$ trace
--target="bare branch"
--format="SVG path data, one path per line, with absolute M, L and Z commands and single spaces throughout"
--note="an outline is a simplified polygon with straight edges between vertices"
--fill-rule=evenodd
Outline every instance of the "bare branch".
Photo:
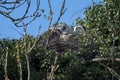
M 28 47 L 27 54 L 31 52 L 35 46 L 38 40 L 39 40 L 37 36 L 37 38 L 35 40 L 33 45 L 29 48 Z M 39 26 L 38 35 L 39 35 L 40 28 Z
M 27 27 L 28 26 L 23 26 L 24 34 L 24 54 L 26 59 L 27 67 L 28 77 L 27 75 L 27 80 L 30 80 L 30 65 L 29 58 L 27 52 L 27 34 L 26 29 L 27 31 Z M 24 23 L 22 24 L 24 25 Z
M 24 36 L 24 45 L 23 49 L 26 60 L 27 64 L 28 77 L 27 80 L 30 80 L 30 66 L 29 57 L 29 53 L 32 51 L 36 44 L 38 40 L 38 37 L 36 38 L 33 45 L 31 47 L 29 42 L 28 46 L 29 45 L 28 47 L 27 44 L 27 27 L 28 26 L 23 26 L 24 34 L 23 38 Z M 40 26 L 39 28 L 38 34 L 39 36 Z M 24 23 L 22 24 L 24 25 Z
M 40 0 L 36 0 L 36 8 L 33 13 L 34 14 L 32 14 L 29 16 L 28 16 L 31 4 L 31 1 L 33 0 L 17 0 L 12 2 L 5 0 L 7 1 L 0 1 L 0 8 L 3 8 L 0 10 L 0 14 L 1 14 L 6 17 L 10 19 L 14 24 L 15 26 L 20 27 L 24 27 L 22 26 L 26 25 L 26 26 L 33 22 L 36 18 L 41 16 L 41 14 L 39 12 L 40 4 Z M 27 6 L 24 13 L 22 17 L 15 18 L 10 15 L 15 12 L 15 10 L 23 5 L 26 5 L 27 3 Z M 25 19 L 29 19 L 29 21 L 25 23 L 24 24 L 24 25 L 22 25 L 22 21 L 23 23 Z M 9 7 L 5 5 L 8 4 L 9 6 Z
M 24 18 L 27 14 L 30 8 L 31 0 L 30 1 L 30 3 L 29 1 L 25 12 L 23 16 L 22 17 L 15 20 L 14 23 L 17 24 L 21 22 L 23 22 Z M 16 20 L 17 22 L 15 22 Z M 19 20 L 20 21 L 18 21 L 18 20 Z
M 116 71 L 109 67 L 101 63 L 98 63 L 103 66 L 107 69 L 108 69 L 111 74 L 119 80 L 120 80 L 120 76 Z
M 111 60 L 111 58 L 95 58 L 90 61 L 96 62 L 107 61 Z M 120 58 L 115 58 L 115 61 L 120 62 Z
M 58 69 L 59 65 L 57 65 L 58 56 L 56 54 L 53 65 L 51 65 L 51 71 L 48 77 L 46 78 L 49 80 L 53 80 L 54 78 L 54 74 L 57 69 Z
M 7 66 L 8 56 L 8 47 L 6 47 L 6 51 L 5 64 L 4 68 L 5 70 L 5 80 L 9 80 L 8 75 L 6 74 L 8 74 L 7 70 Z
M 16 29 L 12 27 L 9 27 L 18 33 L 22 36 L 24 35 Z
M 52 6 L 51 5 L 50 0 L 48 0 L 49 10 L 50 8 L 49 15 L 49 21 L 48 30 L 50 27 L 52 22 L 53 16 Z
M 22 80 L 22 65 L 20 59 L 21 61 L 20 57 L 19 51 L 20 52 L 19 46 L 17 41 L 16 45 L 17 51 L 16 55 L 17 54 L 16 58 L 17 60 L 17 64 L 19 71 L 20 80 Z
M 49 35 L 48 39 L 46 43 L 45 49 L 45 51 L 49 43 L 51 35 L 53 32 L 58 23 L 62 16 L 66 11 L 68 9 L 64 9 L 65 7 L 66 0 L 64 0 L 62 4 L 61 9 L 59 14 L 59 18 L 58 16 L 57 20 L 53 26 L 54 27 L 50 34 L 47 35 Z M 51 15 L 50 20 L 48 27 L 48 30 L 50 28 L 52 21 L 53 17 L 52 19 L 53 13 L 52 8 L 50 2 L 50 0 L 48 0 L 48 2 L 50 10 L 50 17 Z
M 65 10 L 64 7 L 65 9 L 65 4 L 66 0 L 64 0 L 62 4 L 62 5 L 59 16 L 56 22 L 57 25 L 59 21 L 63 14 L 66 12 L 67 8 Z

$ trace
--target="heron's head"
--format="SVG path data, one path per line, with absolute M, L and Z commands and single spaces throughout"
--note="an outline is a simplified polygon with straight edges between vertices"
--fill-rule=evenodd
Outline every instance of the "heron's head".
M 74 32 L 78 32 L 76 33 L 81 32 L 85 32 L 86 28 L 85 26 L 75 26 L 74 28 Z

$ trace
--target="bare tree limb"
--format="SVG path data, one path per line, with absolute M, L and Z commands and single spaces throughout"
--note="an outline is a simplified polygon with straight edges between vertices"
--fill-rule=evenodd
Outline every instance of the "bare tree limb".
M 59 21 L 63 14 L 66 12 L 67 8 L 65 10 L 65 6 L 66 0 L 64 0 L 62 4 L 59 16 L 55 24 L 56 27 L 56 23 L 57 25 Z
M 111 60 L 111 58 L 95 58 L 90 61 L 96 62 L 107 61 Z M 120 58 L 115 58 L 114 57 L 115 61 L 120 62 Z
M 116 71 L 109 67 L 101 63 L 98 63 L 103 66 L 107 69 L 108 69 L 111 74 L 119 80 L 120 80 L 120 76 Z
M 35 40 L 33 45 L 29 48 L 28 47 L 27 54 L 29 54 L 31 52 L 36 45 L 37 41 L 39 40 L 37 36 L 37 38 Z M 40 28 L 39 26 L 38 35 L 39 35 Z
M 17 60 L 17 64 L 19 72 L 20 80 L 22 80 L 23 76 L 22 78 L 22 66 L 20 56 L 19 51 L 20 53 L 18 41 L 16 44 L 17 51 L 16 55 L 17 54 L 16 58 Z
M 53 65 L 51 65 L 51 71 L 48 77 L 47 76 L 47 80 L 53 80 L 54 78 L 54 74 L 57 69 L 58 69 L 59 65 L 57 65 L 58 56 L 56 54 Z
M 8 56 L 8 47 L 6 47 L 6 51 L 5 64 L 4 68 L 5 70 L 5 80 L 9 80 L 8 75 L 6 74 L 8 74 L 7 70 L 7 66 Z
M 50 34 L 48 34 L 49 36 L 45 46 L 45 51 L 49 43 L 50 39 L 51 36 L 54 30 L 62 16 L 66 11 L 68 9 L 64 9 L 65 7 L 66 0 L 64 0 L 62 4 L 61 9 L 59 14 L 59 18 L 58 16 L 57 20 L 53 26 L 54 27 Z M 50 10 L 50 17 L 51 15 L 50 21 L 48 26 L 48 30 L 50 28 L 52 21 L 53 17 L 52 19 L 53 15 L 53 13 L 52 8 L 50 2 L 50 0 L 48 0 L 48 2 Z
M 28 30 L 26 28 L 28 27 L 24 26 L 23 26 L 24 34 L 24 53 L 26 60 L 27 65 L 27 69 L 28 73 L 27 80 L 30 80 L 30 65 L 29 58 L 27 52 L 27 34 L 26 30 Z M 24 23 L 22 24 L 24 25 Z
M 49 21 L 48 30 L 50 27 L 52 22 L 53 16 L 52 6 L 51 5 L 50 0 L 48 0 L 49 10 L 50 8 L 49 15 Z
M 3 8 L 0 10 L 0 14 L 1 14 L 9 19 L 13 22 L 16 27 L 22 27 L 22 26 L 26 25 L 26 26 L 33 22 L 36 18 L 41 16 L 41 14 L 39 12 L 40 4 L 40 0 L 36 0 L 36 8 L 33 13 L 33 15 L 32 13 L 29 17 L 28 15 L 30 10 L 31 2 L 33 0 L 18 0 L 11 2 L 13 1 L 9 1 L 7 0 L 5 1 L 0 1 L 0 8 Z M 14 10 L 16 10 L 22 6 L 24 5 L 28 5 L 27 6 L 22 17 L 15 18 L 12 16 L 10 15 L 16 11 Z M 24 22 L 25 19 L 29 19 L 29 21 L 25 23 L 24 24 L 24 25 L 21 23 Z M 7 6 L 6 5 L 6 4 L 10 6 L 9 7 Z
M 26 60 L 27 66 L 28 76 L 27 80 L 30 80 L 30 67 L 29 54 L 33 49 L 35 46 L 38 40 L 38 37 L 36 38 L 33 45 L 31 47 L 29 42 L 28 46 L 29 45 L 28 47 L 27 44 L 27 27 L 28 26 L 23 26 L 24 34 L 24 46 L 23 50 L 24 48 L 24 53 Z M 39 35 L 40 28 L 39 26 L 38 35 Z M 24 23 L 22 24 L 24 25 Z

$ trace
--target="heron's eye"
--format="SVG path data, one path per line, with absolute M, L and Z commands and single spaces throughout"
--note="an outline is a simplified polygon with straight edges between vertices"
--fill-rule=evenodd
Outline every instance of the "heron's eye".
M 67 27 L 63 26 L 62 30 L 65 30 L 66 28 Z
M 86 27 L 84 26 L 82 26 L 85 31 L 86 29 Z

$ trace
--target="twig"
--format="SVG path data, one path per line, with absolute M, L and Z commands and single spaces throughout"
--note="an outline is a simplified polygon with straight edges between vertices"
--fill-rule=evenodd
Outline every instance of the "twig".
M 41 14 L 39 14 L 40 2 L 40 0 L 36 0 L 36 8 L 33 13 L 32 16 L 33 17 L 29 16 L 31 17 L 26 16 L 30 13 L 29 12 L 31 4 L 31 1 L 33 0 L 26 0 L 18 1 L 20 0 L 16 1 L 12 2 L 12 1 L 7 0 L 5 1 L 0 1 L 0 8 L 2 8 L 2 10 L 0 10 L 0 14 L 1 14 L 6 17 L 10 19 L 14 24 L 16 27 L 22 27 L 22 26 L 26 25 L 26 26 L 33 22 L 36 18 L 41 16 Z M 23 5 L 26 5 L 27 3 L 27 6 L 25 10 L 23 15 L 20 17 L 16 18 L 10 15 L 15 12 L 15 10 Z M 33 18 L 27 22 L 23 25 L 22 25 L 21 21 L 22 23 L 26 18 Z M 6 4 L 9 5 L 11 6 L 6 6 Z
M 9 27 L 12 29 L 22 36 L 25 36 L 23 34 L 16 29 L 12 27 Z
M 50 1 L 51 0 L 48 0 L 49 10 L 49 20 L 48 29 L 49 31 L 53 18 L 53 14 L 52 7 Z M 45 48 L 45 52 L 49 43 L 50 37 L 52 33 L 52 31 L 50 35 L 48 32 L 47 36 L 48 34 L 49 36 L 46 43 Z
M 29 48 L 28 47 L 27 54 L 28 54 L 32 51 L 36 44 L 38 40 L 38 36 L 35 40 L 33 45 Z M 39 36 L 40 28 L 42 27 L 39 27 L 38 34 Z
M 66 12 L 67 8 L 65 9 L 64 10 L 65 6 L 66 0 L 64 0 L 62 4 L 59 16 L 55 24 L 56 27 L 56 23 L 57 25 L 59 21 L 63 14 Z
M 45 46 L 45 52 L 46 50 L 46 49 L 49 43 L 50 39 L 51 36 L 57 25 L 62 16 L 66 11 L 68 9 L 64 9 L 65 7 L 66 0 L 64 0 L 61 7 L 60 13 L 59 14 L 59 18 L 58 16 L 57 20 L 53 26 L 54 27 L 51 32 L 52 33 L 48 34 L 49 36 Z M 50 10 L 50 17 L 51 15 L 50 21 L 48 26 L 48 30 L 50 28 L 51 24 L 53 17 L 52 19 L 53 13 L 52 8 L 50 2 L 50 0 L 48 0 L 48 2 Z
M 49 10 L 50 8 L 49 14 L 50 18 L 49 16 L 49 20 L 48 31 L 50 27 L 52 22 L 53 16 L 52 6 L 51 5 L 50 0 L 48 0 Z
M 27 48 L 27 30 L 26 32 L 27 28 L 26 26 L 23 26 L 24 34 L 24 51 L 25 53 L 24 54 L 26 59 L 27 65 L 28 77 L 28 79 L 26 80 L 30 80 L 30 66 L 29 57 L 29 53 L 32 51 L 36 44 L 38 40 L 38 37 L 36 38 L 33 45 L 32 46 L 28 46 Z M 39 35 L 40 28 L 39 26 L 38 35 Z M 23 24 L 24 24 L 24 23 L 23 22 Z

